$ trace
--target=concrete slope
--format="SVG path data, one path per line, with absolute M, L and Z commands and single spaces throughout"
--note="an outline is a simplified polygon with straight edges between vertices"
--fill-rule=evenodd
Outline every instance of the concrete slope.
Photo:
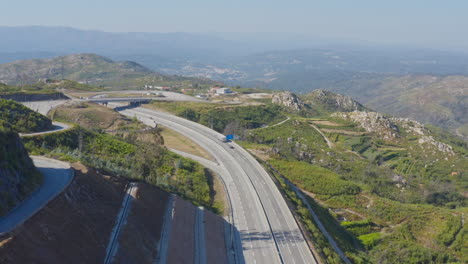
M 21 102 L 22 104 L 31 109 L 44 115 L 47 115 L 48 112 L 54 108 L 55 108 L 67 102 L 67 100 L 51 100 L 49 101 L 39 101 L 25 102 Z
M 222 135 L 201 125 L 169 114 L 141 108 L 123 110 L 121 113 L 128 116 L 137 116 L 141 121 L 153 126 L 155 121 L 188 137 L 204 148 L 217 159 L 217 161 L 224 169 L 220 175 L 225 183 L 231 200 L 233 218 L 232 223 L 240 234 L 236 237 L 241 241 L 234 241 L 234 250 L 237 255 L 236 262 L 257 263 L 316 263 L 294 218 L 282 196 L 270 177 L 260 164 L 246 151 L 234 143 L 223 143 L 220 139 Z M 228 144 L 233 145 L 234 149 L 230 148 Z
M 56 160 L 40 157 L 32 157 L 34 164 L 44 176 L 44 181 L 37 191 L 35 192 L 7 215 L 0 219 L 0 234 L 9 232 L 32 216 L 46 205 L 51 200 L 63 191 L 73 179 L 73 172 L 68 163 L 62 162 Z

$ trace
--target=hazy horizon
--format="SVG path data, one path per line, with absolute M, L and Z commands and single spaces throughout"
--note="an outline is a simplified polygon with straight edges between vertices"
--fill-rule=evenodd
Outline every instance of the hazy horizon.
M 468 18 L 464 15 L 468 7 L 468 2 L 456 0 L 448 2 L 415 0 L 410 2 L 399 0 L 385 3 L 366 0 L 355 2 L 330 2 L 297 0 L 293 2 L 266 1 L 262 0 L 250 1 L 222 2 L 211 0 L 193 2 L 189 1 L 165 2 L 142 1 L 138 3 L 131 3 L 121 0 L 113 1 L 105 0 L 97 2 L 89 0 L 67 3 L 57 0 L 47 0 L 39 2 L 34 1 L 10 2 L 4 8 L 4 13 L 0 19 L 0 26 L 59 26 L 108 32 L 152 32 L 165 33 L 178 32 L 212 34 L 250 34 L 261 33 L 298 35 L 305 38 L 376 44 L 420 46 L 430 48 L 468 51 L 468 37 L 461 30 L 468 27 Z

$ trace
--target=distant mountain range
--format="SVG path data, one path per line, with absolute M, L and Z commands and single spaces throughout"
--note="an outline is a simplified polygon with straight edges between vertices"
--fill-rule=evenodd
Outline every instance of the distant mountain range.
M 282 35 L 260 34 L 255 36 L 238 34 L 148 33 L 112 33 L 60 27 L 0 27 L 0 35 L 9 41 L 0 42 L 0 63 L 37 58 L 47 58 L 74 53 L 96 53 L 118 61 L 133 61 L 137 63 L 114 62 L 102 57 L 93 56 L 80 59 L 80 55 L 64 58 L 42 61 L 16 62 L 0 66 L 0 80 L 17 84 L 27 79 L 50 78 L 61 79 L 63 62 L 65 66 L 64 78 L 95 83 L 105 83 L 119 86 L 130 85 L 129 81 L 149 77 L 162 79 L 162 74 L 206 78 L 221 81 L 227 84 L 283 90 L 306 93 L 316 89 L 324 89 L 350 95 L 377 111 L 409 117 L 449 129 L 467 139 L 467 97 L 468 54 L 415 48 L 349 44 Z
M 156 81 L 161 82 L 186 81 L 200 83 L 215 83 L 210 80 L 192 77 L 170 76 L 157 73 L 137 63 L 129 61 L 113 61 L 105 57 L 93 54 L 73 54 L 71 55 L 56 57 L 49 59 L 43 59 L 21 60 L 0 65 L 0 82 L 7 84 L 16 85 L 32 84 L 45 79 L 66 79 L 94 85 L 113 86 L 117 88 L 125 88 L 146 83 L 150 83 Z
M 50 59 L 40 59 L 16 61 L 11 63 L 0 65 L 0 80 L 4 83 L 10 84 L 31 83 L 37 82 L 40 79 L 50 78 L 51 79 L 68 79 L 78 81 L 89 82 L 94 83 L 106 80 L 134 77 L 141 77 L 150 74 L 154 74 L 152 71 L 134 62 L 115 62 L 107 58 L 92 54 L 75 54 L 73 55 L 57 57 Z

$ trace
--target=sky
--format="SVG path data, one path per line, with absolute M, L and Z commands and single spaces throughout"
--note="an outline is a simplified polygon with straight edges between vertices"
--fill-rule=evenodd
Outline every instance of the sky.
M 0 26 L 24 26 L 28 25 L 60 26 L 116 32 L 199 32 L 203 33 L 222 32 L 237 32 L 254 33 L 258 32 L 283 33 L 290 33 L 319 38 L 377 43 L 421 45 L 428 47 L 438 47 L 464 49 L 468 50 L 468 1 L 464 0 L 352 0 L 232 0 L 228 1 L 220 0 L 84 0 L 77 1 L 62 0 L 0 0 L 1 7 Z

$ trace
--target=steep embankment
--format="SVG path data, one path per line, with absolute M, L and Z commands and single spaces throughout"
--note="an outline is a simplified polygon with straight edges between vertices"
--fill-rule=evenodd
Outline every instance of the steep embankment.
M 106 256 L 106 251 L 125 193 L 125 187 L 129 185 L 129 181 L 123 178 L 104 175 L 93 169 L 85 167 L 78 162 L 72 165 L 75 170 L 75 179 L 68 188 L 42 210 L 10 234 L 0 238 L 0 263 L 103 263 Z M 178 222 L 190 220 L 195 221 L 195 207 L 186 201 L 187 208 L 182 208 L 169 202 L 170 193 L 145 183 L 138 183 L 139 187 L 137 193 L 132 198 L 132 205 L 126 218 L 122 223 L 120 235 L 116 239 L 119 243 L 111 263 L 152 263 L 161 255 L 160 248 L 167 250 L 167 246 L 160 245 L 164 228 L 164 217 L 168 217 L 169 222 Z M 205 227 L 207 245 L 212 245 L 216 241 L 217 255 L 213 257 L 214 263 L 226 263 L 227 251 L 224 242 L 224 221 L 222 217 L 211 214 L 207 212 L 205 217 L 214 225 Z M 193 226 L 188 225 L 178 230 L 170 230 L 168 239 L 164 242 L 183 243 L 176 239 L 185 233 L 193 236 Z M 178 251 L 176 255 L 183 255 L 190 259 L 194 259 L 194 252 L 188 253 Z M 168 205 L 175 212 L 165 216 Z M 207 250 L 208 255 L 213 254 L 212 250 Z
M 76 171 L 74 180 L 65 192 L 61 194 L 38 213 L 10 234 L 0 239 L 0 263 L 102 263 L 104 258 L 108 239 L 116 216 L 119 210 L 126 182 L 120 179 L 101 175 L 92 170 L 88 170 L 79 164 L 73 164 Z
M 0 129 L 0 216 L 4 215 L 11 209 L 24 199 L 40 185 L 42 180 L 41 174 L 37 171 L 22 144 L 19 137 L 16 133 Z
M 44 116 L 36 112 L 35 112 L 24 106 L 11 100 L 0 99 L 0 127 L 3 126 L 12 130 L 12 131 L 25 133 L 47 131 L 45 130 L 50 130 L 53 128 L 51 120 Z

